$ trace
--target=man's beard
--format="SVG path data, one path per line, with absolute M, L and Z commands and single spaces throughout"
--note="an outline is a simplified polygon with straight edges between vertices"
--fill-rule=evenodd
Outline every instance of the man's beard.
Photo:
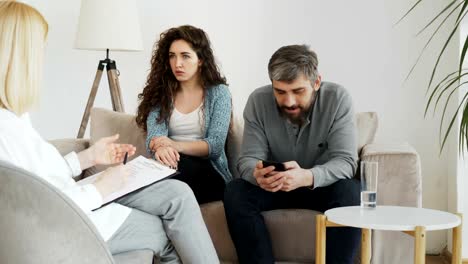
M 285 117 L 292 123 L 296 124 L 301 125 L 305 122 L 308 111 L 310 107 L 306 109 L 302 106 L 298 105 L 290 106 L 292 107 L 281 106 L 277 105 L 277 106 L 279 109 L 281 114 Z M 300 110 L 299 114 L 297 115 L 292 115 L 286 112 L 286 109 L 290 110 L 294 110 L 296 109 L 299 108 Z

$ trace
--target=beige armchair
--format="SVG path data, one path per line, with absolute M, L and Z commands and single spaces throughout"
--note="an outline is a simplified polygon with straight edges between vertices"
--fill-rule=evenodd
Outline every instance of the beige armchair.
M 378 125 L 376 113 L 358 113 L 356 116 L 360 159 L 379 161 L 378 204 L 421 207 L 421 174 L 419 157 L 415 150 L 407 144 L 393 145 L 372 144 Z M 290 209 L 269 211 L 264 213 L 265 219 L 272 238 L 274 254 L 278 263 L 314 263 L 315 249 L 315 216 L 318 212 L 308 210 Z M 56 140 L 51 142 L 64 154 L 84 149 L 101 137 L 119 133 L 121 142 L 134 144 L 137 148 L 137 155 L 147 156 L 144 143 L 146 135 L 136 125 L 133 115 L 118 113 L 103 109 L 95 108 L 91 114 L 90 140 L 80 140 L 72 139 Z M 393 263 L 407 263 L 412 259 L 413 249 L 413 238 L 402 233 L 375 231 L 372 238 L 372 263 L 380 264 Z M 237 263 L 236 252 L 227 227 L 222 201 L 202 205 L 201 210 L 220 259 L 224 263 Z M 228 138 L 227 153 L 232 173 L 237 177 L 237 173 L 233 166 L 238 155 L 242 138 L 243 124 L 242 119 L 235 119 L 233 128 Z M 105 167 L 95 167 L 85 171 L 84 176 L 98 172 Z
M 140 250 L 132 252 L 126 252 L 112 257 L 105 243 L 90 220 L 85 215 L 71 200 L 46 181 L 34 175 L 5 162 L 0 161 L 0 263 L 8 264 L 25 263 L 50 263 L 73 264 L 151 264 L 153 260 L 153 252 L 149 250 Z

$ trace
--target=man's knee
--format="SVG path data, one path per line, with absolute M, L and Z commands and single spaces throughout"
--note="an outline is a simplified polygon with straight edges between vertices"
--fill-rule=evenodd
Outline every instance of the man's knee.
M 360 182 L 355 179 L 343 179 L 345 180 L 340 180 L 335 183 L 331 186 L 333 198 L 336 202 L 338 207 L 347 206 L 354 206 L 360 204 Z

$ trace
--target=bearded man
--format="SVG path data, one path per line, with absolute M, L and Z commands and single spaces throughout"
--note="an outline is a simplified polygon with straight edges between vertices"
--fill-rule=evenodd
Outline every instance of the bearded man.
M 271 84 L 257 89 L 250 95 L 244 111 L 245 126 L 242 147 L 237 166 L 241 178 L 231 181 L 225 189 L 224 202 L 227 220 L 231 236 L 235 245 L 240 263 L 275 263 L 270 237 L 261 212 L 269 210 L 291 208 L 309 209 L 322 212 L 337 207 L 359 205 L 360 184 L 354 177 L 358 161 L 355 123 L 351 96 L 342 86 L 329 82 L 322 82 L 318 69 L 318 56 L 305 45 L 283 46 L 273 54 L 267 66 Z M 341 227 L 327 229 L 326 263 L 352 263 L 360 240 L 360 229 Z M 282 166 L 264 166 L 263 161 L 282 162 Z M 314 223 L 309 224 L 314 228 Z

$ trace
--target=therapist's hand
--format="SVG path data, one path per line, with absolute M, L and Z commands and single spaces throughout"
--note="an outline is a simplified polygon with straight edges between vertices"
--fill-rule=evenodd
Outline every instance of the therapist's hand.
M 117 134 L 112 136 L 99 139 L 96 143 L 87 149 L 78 153 L 77 154 L 80 165 L 82 171 L 88 168 L 98 164 L 103 165 L 107 165 L 119 163 L 123 162 L 126 153 L 128 152 L 128 156 L 135 155 L 136 149 L 133 145 L 129 144 L 123 144 L 115 143 L 120 136 Z
M 136 149 L 133 145 L 129 144 L 125 144 L 115 143 L 119 138 L 119 134 L 114 135 L 109 137 L 104 137 L 100 139 L 93 145 L 89 149 L 91 153 L 92 157 L 91 158 L 95 164 L 107 165 L 111 164 L 122 163 L 125 155 L 128 151 L 128 158 L 136 153 Z
M 107 169 L 97 176 L 97 180 L 93 183 L 103 198 L 114 192 L 122 188 L 125 184 L 130 173 L 128 167 L 124 165 L 121 165 L 113 167 Z

